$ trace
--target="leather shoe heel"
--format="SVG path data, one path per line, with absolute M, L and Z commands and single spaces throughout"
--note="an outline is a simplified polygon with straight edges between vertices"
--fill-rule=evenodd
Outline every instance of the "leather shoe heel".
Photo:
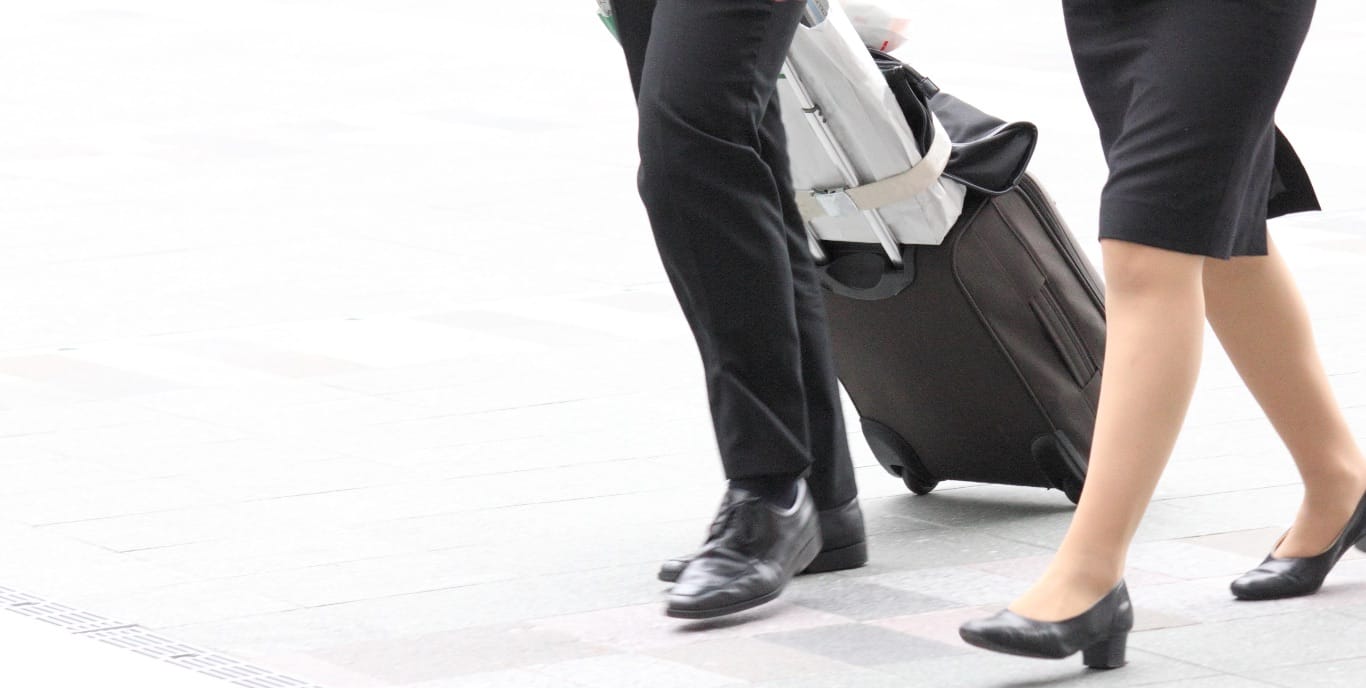
M 863 566 L 868 560 L 867 546 L 865 541 L 837 549 L 827 549 L 820 551 L 810 564 L 801 572 L 805 574 L 811 574 L 850 569 Z
M 1127 663 L 1126 654 L 1128 632 L 1121 635 L 1110 638 L 1091 646 L 1083 651 L 1083 663 L 1090 668 L 1106 670 L 1123 667 Z

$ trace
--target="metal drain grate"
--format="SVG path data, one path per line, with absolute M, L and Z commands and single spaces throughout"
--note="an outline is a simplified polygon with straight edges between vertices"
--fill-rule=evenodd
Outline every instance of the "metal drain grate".
M 33 618 L 78 634 L 112 629 L 127 625 L 92 614 L 47 601 L 23 602 L 9 606 L 8 610 L 14 613 Z
M 159 636 L 140 626 L 124 623 L 72 608 L 0 586 L 0 604 L 6 611 L 33 618 L 64 629 L 74 634 L 133 652 L 245 688 L 323 688 L 318 685 L 279 674 L 217 653 L 181 643 Z

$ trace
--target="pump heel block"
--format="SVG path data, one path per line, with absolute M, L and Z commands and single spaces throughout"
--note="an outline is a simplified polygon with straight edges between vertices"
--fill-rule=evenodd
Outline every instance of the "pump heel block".
M 1128 633 L 1109 638 L 1083 650 L 1083 662 L 1085 666 L 1095 669 L 1107 670 L 1123 667 L 1127 662 L 1126 656 Z

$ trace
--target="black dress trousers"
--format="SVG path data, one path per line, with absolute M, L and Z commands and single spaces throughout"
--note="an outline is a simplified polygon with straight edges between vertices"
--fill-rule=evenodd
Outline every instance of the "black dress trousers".
M 612 4 L 638 106 L 640 165 L 638 182 L 662 261 L 701 353 L 717 442 L 728 479 L 806 475 L 818 508 L 837 507 L 857 496 L 819 283 L 791 188 L 789 168 L 775 85 L 805 4 L 794 0 L 615 0 Z

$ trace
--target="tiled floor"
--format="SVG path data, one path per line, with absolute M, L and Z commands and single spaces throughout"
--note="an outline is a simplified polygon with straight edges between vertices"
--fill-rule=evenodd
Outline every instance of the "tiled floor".
M 1041 570 L 1072 512 L 1059 493 L 954 483 L 917 499 L 877 467 L 859 436 L 853 436 L 874 561 L 862 570 L 800 579 L 779 602 L 720 622 L 683 624 L 661 616 L 657 561 L 696 545 L 719 496 L 719 477 L 694 346 L 660 269 L 634 189 L 633 117 L 621 58 L 586 2 L 244 1 L 218 7 L 167 0 L 57 0 L 6 8 L 0 36 L 0 476 L 0 585 L 131 624 L 329 688 L 840 686 L 1174 685 L 1194 688 L 1366 686 L 1366 559 L 1354 554 L 1314 599 L 1236 605 L 1226 591 L 1227 580 L 1259 560 L 1299 502 L 1293 467 L 1212 337 L 1191 419 L 1134 550 L 1129 577 L 1140 616 L 1130 668 L 1107 673 L 973 652 L 956 640 L 956 625 L 1009 601 Z M 1353 3 L 1324 3 L 1281 112 L 1281 123 L 1300 148 L 1329 212 L 1280 221 L 1275 235 L 1303 282 L 1333 381 L 1355 427 L 1366 436 L 1366 221 L 1359 113 L 1366 110 L 1359 56 L 1366 12 Z M 1066 49 L 1056 2 L 903 3 L 916 17 L 913 44 L 902 54 L 948 90 L 1002 116 L 1037 121 L 1044 135 L 1033 167 L 1089 249 L 1104 168 Z

